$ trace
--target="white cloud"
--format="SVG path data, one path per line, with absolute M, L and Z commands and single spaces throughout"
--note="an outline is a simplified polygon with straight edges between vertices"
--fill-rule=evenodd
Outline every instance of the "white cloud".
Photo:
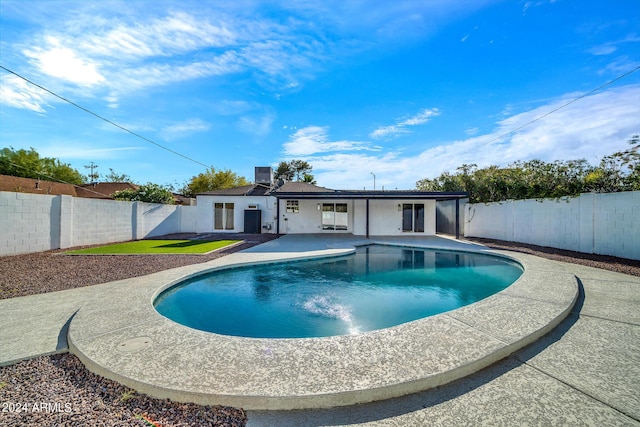
M 579 95 L 570 94 L 528 111 L 514 115 L 498 122 L 493 132 L 428 148 L 412 156 L 399 151 L 381 151 L 377 153 L 332 153 L 331 144 L 321 145 L 329 139 L 326 128 L 315 127 L 289 142 L 298 141 L 303 142 L 295 154 L 312 165 L 314 174 L 320 185 L 340 189 L 371 189 L 373 184 L 370 172 L 376 173 L 377 188 L 402 189 L 414 188 L 416 181 L 425 178 L 433 178 L 446 171 L 453 173 L 463 164 L 477 164 L 479 168 L 494 165 L 505 166 L 516 161 L 538 159 L 549 162 L 584 158 L 592 164 L 598 163 L 602 157 L 627 147 L 631 135 L 640 133 L 640 102 L 640 85 L 629 85 L 588 96 L 516 131 L 511 131 L 534 120 L 563 105 Z
M 326 42 L 317 38 L 318 29 L 301 20 L 291 20 L 285 26 L 272 19 L 240 12 L 229 6 L 223 11 L 217 5 L 206 5 L 200 14 L 171 10 L 155 18 L 152 13 L 141 19 L 135 12 L 136 6 L 122 6 L 130 11 L 104 12 L 99 6 L 75 9 L 61 20 L 42 22 L 42 30 L 10 46 L 28 59 L 42 74 L 59 80 L 36 79 L 44 86 L 62 90 L 61 82 L 71 83 L 93 91 L 75 91 L 76 95 L 105 98 L 112 109 L 120 105 L 113 98 L 121 99 L 143 89 L 214 76 L 245 72 L 253 73 L 254 79 L 277 96 L 299 90 L 301 86 L 300 77 L 309 77 L 328 56 L 324 53 Z M 31 103 L 13 105 L 44 110 L 46 106 L 33 99 Z
M 3 75 L 0 80 L 0 104 L 8 105 L 17 108 L 31 110 L 38 113 L 45 113 L 44 107 L 46 104 L 45 97 L 48 95 L 43 91 L 28 83 L 24 80 L 14 75 Z
M 275 115 L 271 114 L 267 114 L 259 117 L 245 116 L 241 117 L 236 124 L 237 128 L 243 132 L 260 136 L 266 135 L 270 133 L 272 124 L 275 119 Z
M 31 50 L 26 50 L 23 52 L 40 71 L 49 76 L 60 78 L 81 86 L 90 86 L 104 81 L 105 79 L 99 71 L 96 63 L 86 58 L 82 58 L 74 51 L 61 45 L 57 38 L 49 37 L 45 48 L 41 48 L 37 47 Z
M 376 150 L 378 147 L 372 147 L 362 142 L 342 140 L 344 141 L 330 141 L 327 133 L 328 127 L 310 126 L 298 130 L 291 136 L 289 141 L 284 144 L 284 153 L 286 157 L 307 156 L 320 153 L 339 151 Z
M 425 109 L 419 113 L 411 117 L 404 119 L 399 119 L 396 124 L 387 126 L 380 127 L 371 132 L 369 136 L 375 139 L 398 137 L 399 135 L 409 133 L 408 127 L 420 125 L 428 122 L 431 118 L 440 115 L 439 111 L 436 107 L 431 109 Z
M 39 146 L 38 151 L 41 156 L 46 157 L 50 157 L 62 159 L 65 161 L 77 159 L 84 160 L 84 159 L 97 160 L 112 159 L 123 158 L 122 154 L 132 151 L 143 150 L 147 148 L 134 146 L 130 147 L 114 147 L 96 148 L 79 143 L 71 144 L 67 142 L 63 142 L 50 145 Z
M 106 25 L 100 26 L 105 30 L 96 32 L 83 39 L 78 45 L 81 50 L 98 57 L 118 57 L 143 58 L 169 56 L 174 54 L 188 52 L 202 48 L 222 47 L 232 45 L 236 37 L 233 31 L 225 27 L 223 16 L 218 17 L 220 24 L 214 24 L 209 21 L 206 16 L 197 17 L 184 12 L 169 11 L 167 16 L 129 25 L 126 21 L 117 21 L 111 26 Z
M 209 131 L 211 125 L 198 118 L 193 118 L 164 127 L 160 132 L 164 140 L 175 140 L 196 133 Z

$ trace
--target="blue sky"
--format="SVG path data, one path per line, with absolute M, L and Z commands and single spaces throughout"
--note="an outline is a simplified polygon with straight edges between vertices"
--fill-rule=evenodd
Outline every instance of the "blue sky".
M 252 181 L 254 166 L 276 166 L 281 160 L 302 159 L 309 162 L 319 185 L 343 189 L 373 189 L 373 172 L 377 189 L 410 189 L 421 178 L 432 178 L 466 163 L 503 166 L 518 160 L 540 159 L 546 161 L 585 158 L 594 165 L 603 156 L 625 148 L 630 137 L 640 132 L 640 69 L 595 92 L 591 91 L 640 67 L 640 4 L 637 0 L 531 1 L 458 0 L 392 1 L 172 1 L 58 1 L 0 0 L 0 65 L 155 143 L 195 160 L 188 160 L 100 120 L 0 69 L 0 146 L 36 149 L 41 155 L 58 158 L 86 174 L 84 166 L 93 161 L 103 175 L 111 168 L 138 181 L 180 185 L 210 165 L 217 169 L 230 169 Z M 577 101 L 523 127 L 580 96 Z

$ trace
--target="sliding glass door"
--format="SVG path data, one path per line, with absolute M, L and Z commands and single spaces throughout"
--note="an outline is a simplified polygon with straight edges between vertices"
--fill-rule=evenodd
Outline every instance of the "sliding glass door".
M 425 227 L 424 223 L 425 215 L 425 209 L 424 204 L 402 204 L 402 232 L 424 232 Z
M 348 208 L 346 203 L 322 203 L 322 230 L 344 231 L 348 230 Z

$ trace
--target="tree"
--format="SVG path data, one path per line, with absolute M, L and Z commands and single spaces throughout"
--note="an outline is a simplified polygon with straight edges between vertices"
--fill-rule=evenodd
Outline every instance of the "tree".
M 191 181 L 183 188 L 182 193 L 188 197 L 195 197 L 197 194 L 210 191 L 247 185 L 250 183 L 243 177 L 239 176 L 230 170 L 223 170 L 217 171 L 212 167 L 196 176 L 192 177 Z
M 139 201 L 151 203 L 170 204 L 174 204 L 175 200 L 171 191 L 159 185 L 151 183 L 139 186 L 138 189 L 127 189 L 116 192 L 112 194 L 112 197 L 117 200 L 132 201 Z
M 634 134 L 629 142 L 631 147 L 604 157 L 597 167 L 589 165 L 585 159 L 553 162 L 549 163 L 539 160 L 523 161 L 516 162 L 505 168 L 491 166 L 480 169 L 474 164 L 469 165 L 465 164 L 458 168 L 455 174 L 445 172 L 433 179 L 424 179 L 417 182 L 416 187 L 421 190 L 428 191 L 467 192 L 471 203 L 500 201 L 511 199 L 529 199 L 556 198 L 566 196 L 576 196 L 584 192 L 608 192 L 640 190 L 640 136 Z
M 112 168 L 108 168 L 110 172 L 106 175 L 104 176 L 104 180 L 107 182 L 116 182 L 120 183 L 127 182 L 133 182 L 130 176 L 126 174 L 119 174 L 115 172 Z
M 79 172 L 68 164 L 63 163 L 54 158 L 42 157 L 32 148 L 28 150 L 22 149 L 16 150 L 11 147 L 0 150 L 0 174 L 20 177 L 31 178 L 64 182 L 77 185 L 81 184 L 85 181 L 85 177 Z
M 301 160 L 292 160 L 288 162 L 284 161 L 280 162 L 276 170 L 275 175 L 277 179 L 282 179 L 286 181 L 295 181 L 312 183 L 315 184 L 314 176 L 311 173 L 312 167 L 308 162 Z
M 631 147 L 604 157 L 597 168 L 596 168 L 585 178 L 586 184 L 590 191 L 603 192 L 608 192 L 624 190 L 631 191 L 640 190 L 640 135 L 633 135 L 629 141 Z

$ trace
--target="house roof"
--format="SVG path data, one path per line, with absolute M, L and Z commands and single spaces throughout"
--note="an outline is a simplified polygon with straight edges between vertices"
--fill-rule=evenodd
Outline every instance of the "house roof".
M 366 190 L 356 191 L 358 190 L 331 190 L 327 191 L 277 191 L 272 194 L 279 199 L 424 199 L 445 200 L 462 199 L 468 197 L 468 194 L 463 192 L 432 192 L 409 190 L 376 191 Z
M 324 194 L 329 193 L 334 194 L 336 190 L 326 188 L 303 182 L 286 182 L 277 188 L 272 194 L 277 197 L 277 194 L 292 193 L 320 193 Z
M 35 194 L 66 195 L 76 196 L 76 189 L 73 184 L 60 183 L 51 181 L 47 181 L 31 178 L 27 178 L 4 175 L 0 175 L 0 191 L 31 193 Z
M 260 196 L 271 195 L 276 196 L 276 194 L 283 192 L 287 193 L 291 192 L 300 193 L 332 193 L 336 191 L 334 190 L 302 182 L 286 182 L 275 189 L 263 184 L 254 184 L 243 186 L 216 190 L 200 193 L 197 195 L 206 196 Z
M 216 190 L 199 194 L 197 195 L 238 196 L 257 196 L 270 195 L 280 199 L 423 199 L 446 200 L 460 199 L 468 197 L 468 194 L 463 192 L 433 192 L 410 190 L 376 191 L 366 190 L 335 190 L 302 182 L 286 182 L 275 189 L 271 189 L 264 185 L 256 184 L 226 189 Z
M 100 183 L 82 184 L 75 189 L 78 197 L 106 199 L 112 199 L 112 194 L 118 191 L 129 189 L 138 189 L 137 185 L 126 182 L 98 182 Z
M 256 184 L 248 185 L 230 188 L 209 191 L 207 192 L 199 193 L 196 195 L 212 195 L 235 196 L 244 196 L 248 195 L 254 188 L 259 186 Z

